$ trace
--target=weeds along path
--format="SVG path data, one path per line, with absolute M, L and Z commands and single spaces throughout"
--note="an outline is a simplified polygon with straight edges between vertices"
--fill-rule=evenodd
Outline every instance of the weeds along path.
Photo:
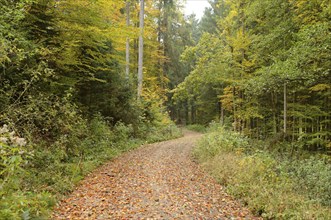
M 52 219 L 254 219 L 250 212 L 238 202 L 234 200 L 223 191 L 221 186 L 199 168 L 197 164 L 193 162 L 190 153 L 196 142 L 201 136 L 197 133 L 186 131 L 184 137 L 174 140 L 148 145 L 128 153 L 101 167 L 84 179 L 72 194 L 57 206 L 53 214 Z

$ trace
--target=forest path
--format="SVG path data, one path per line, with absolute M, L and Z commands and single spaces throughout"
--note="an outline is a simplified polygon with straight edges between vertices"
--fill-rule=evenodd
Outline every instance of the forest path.
M 125 154 L 111 162 L 107 163 L 85 178 L 72 194 L 60 203 L 53 213 L 53 219 L 255 219 L 246 208 L 226 194 L 220 185 L 203 171 L 192 160 L 190 153 L 195 144 L 202 135 L 194 132 L 186 131 L 184 137 L 178 139 L 147 145 L 131 152 Z

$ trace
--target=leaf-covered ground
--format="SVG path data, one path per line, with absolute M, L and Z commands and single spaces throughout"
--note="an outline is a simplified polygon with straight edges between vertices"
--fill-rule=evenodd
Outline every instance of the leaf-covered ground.
M 53 214 L 53 219 L 257 219 L 245 207 L 225 193 L 220 185 L 219 185 L 193 162 L 190 153 L 200 134 L 187 131 L 184 137 L 174 140 L 148 145 L 139 149 L 126 154 L 119 158 L 101 167 L 82 181 L 75 191 L 59 204 Z

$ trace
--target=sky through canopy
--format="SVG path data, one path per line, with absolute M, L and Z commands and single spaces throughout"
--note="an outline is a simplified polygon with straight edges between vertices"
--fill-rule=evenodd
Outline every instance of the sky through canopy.
M 199 20 L 202 17 L 205 7 L 209 7 L 210 5 L 207 0 L 186 0 L 184 11 L 185 15 L 189 15 L 193 13 L 197 15 L 196 16 Z

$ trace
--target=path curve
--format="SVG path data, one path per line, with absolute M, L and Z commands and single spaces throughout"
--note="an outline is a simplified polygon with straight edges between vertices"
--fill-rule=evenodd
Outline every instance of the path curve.
M 53 214 L 53 219 L 151 219 L 259 219 L 252 216 L 248 209 L 244 207 L 225 193 L 221 186 L 219 185 L 193 162 L 190 153 L 196 142 L 201 136 L 200 134 L 186 131 L 184 137 L 177 139 L 149 145 L 125 154 L 111 162 L 107 163 L 85 178 L 73 192 L 56 207 Z

